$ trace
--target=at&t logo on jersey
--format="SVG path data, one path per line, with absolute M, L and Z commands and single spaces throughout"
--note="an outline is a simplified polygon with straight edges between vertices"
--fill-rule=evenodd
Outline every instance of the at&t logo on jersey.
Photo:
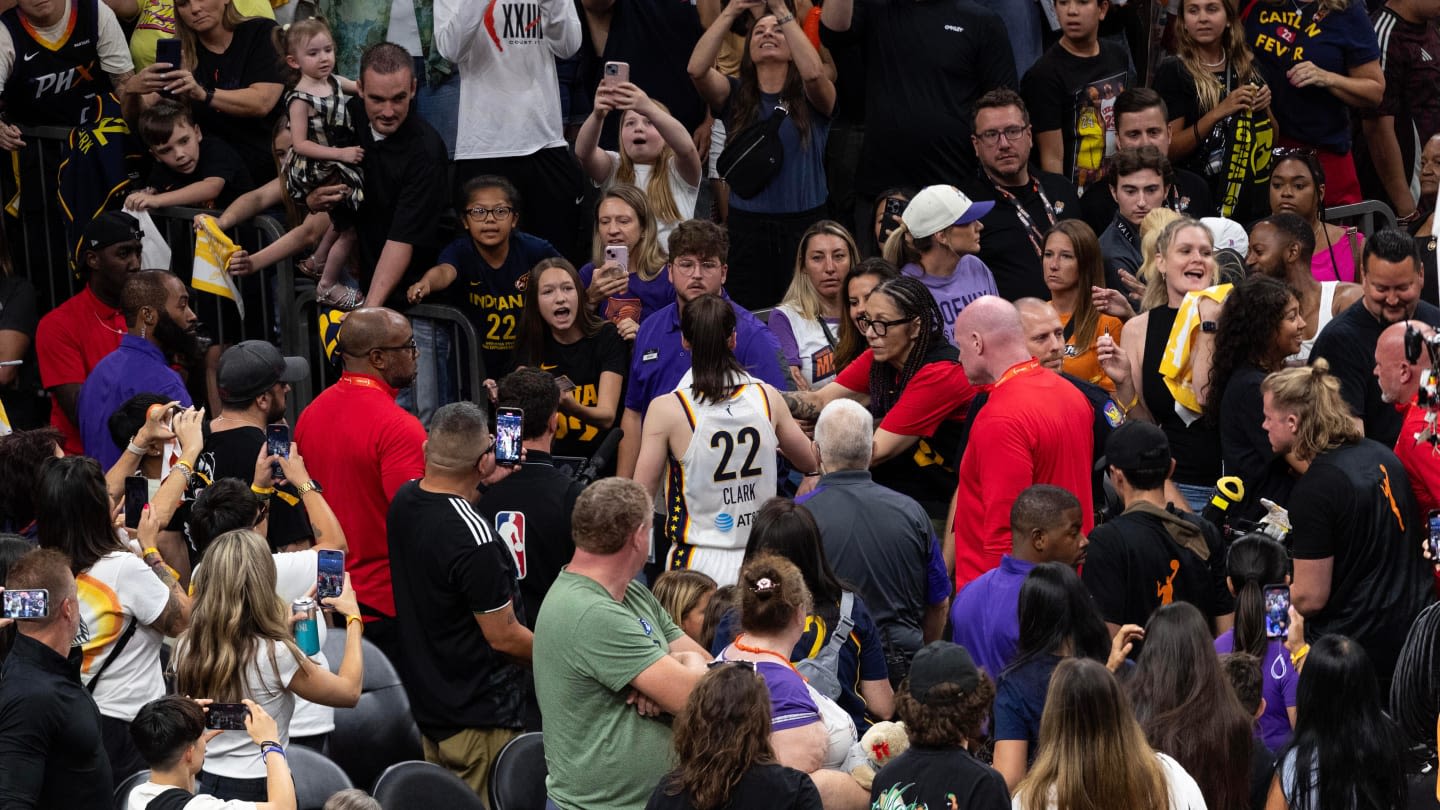
M 503 511 L 496 514 L 495 521 L 496 532 L 499 536 L 508 546 L 516 563 L 517 573 L 517 578 L 523 580 L 526 576 L 527 565 L 525 548 L 526 544 L 525 517 L 522 512 L 512 511 Z
M 715 519 L 715 525 L 717 529 L 723 532 L 729 532 L 734 528 L 735 522 L 733 516 L 723 512 L 718 514 Z

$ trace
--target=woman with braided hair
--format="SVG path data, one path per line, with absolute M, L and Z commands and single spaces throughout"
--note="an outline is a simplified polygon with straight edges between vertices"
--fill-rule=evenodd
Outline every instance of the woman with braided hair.
M 877 482 L 910 495 L 925 507 L 933 521 L 944 521 L 957 482 L 952 451 L 959 443 L 962 427 L 975 393 L 958 361 L 959 356 L 945 332 L 940 310 L 928 288 L 915 277 L 896 277 L 881 282 L 866 297 L 863 314 L 855 320 L 869 347 L 831 382 L 817 391 L 785 393 L 784 397 L 793 415 L 802 420 L 814 420 L 827 403 L 843 397 L 865 404 L 877 420 L 871 466 Z

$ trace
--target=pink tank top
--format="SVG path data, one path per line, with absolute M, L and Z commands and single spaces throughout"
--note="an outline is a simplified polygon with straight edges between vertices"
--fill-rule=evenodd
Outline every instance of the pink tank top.
M 1312 257 L 1312 276 L 1319 281 L 1335 281 L 1354 282 L 1356 278 L 1354 259 L 1355 245 L 1362 243 L 1364 238 L 1355 228 L 1349 228 L 1342 239 L 1336 242 L 1328 249 L 1323 245 L 1317 244 L 1315 252 Z

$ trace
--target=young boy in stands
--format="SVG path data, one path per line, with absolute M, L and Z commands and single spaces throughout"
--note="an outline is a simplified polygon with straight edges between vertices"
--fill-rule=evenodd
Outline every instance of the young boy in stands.
M 266 765 L 268 802 L 224 801 L 209 795 L 194 795 L 196 776 L 203 768 L 207 743 L 222 732 L 206 729 L 206 717 L 210 703 L 172 695 L 152 701 L 141 708 L 131 726 L 131 733 L 139 750 L 151 769 L 150 780 L 135 787 L 128 796 L 127 810 L 296 810 L 297 803 L 294 785 L 284 750 L 278 743 L 279 735 L 276 721 L 253 701 L 245 700 L 244 704 L 249 711 L 245 719 L 245 731 L 256 744 Z
M 230 145 L 219 139 L 204 139 L 187 106 L 168 100 L 163 100 L 142 112 L 139 123 L 140 135 L 156 162 L 144 190 L 131 193 L 126 199 L 125 208 L 136 211 L 173 206 L 186 206 L 216 209 L 226 207 L 239 196 L 254 189 L 254 183 L 241 158 Z

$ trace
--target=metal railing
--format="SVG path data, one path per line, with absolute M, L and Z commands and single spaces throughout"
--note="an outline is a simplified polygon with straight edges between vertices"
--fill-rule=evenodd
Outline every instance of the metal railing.
M 1398 219 L 1388 204 L 1377 200 L 1367 200 L 1358 203 L 1330 208 L 1325 213 L 1326 222 L 1356 227 L 1367 239 L 1380 229 L 1397 227 Z

